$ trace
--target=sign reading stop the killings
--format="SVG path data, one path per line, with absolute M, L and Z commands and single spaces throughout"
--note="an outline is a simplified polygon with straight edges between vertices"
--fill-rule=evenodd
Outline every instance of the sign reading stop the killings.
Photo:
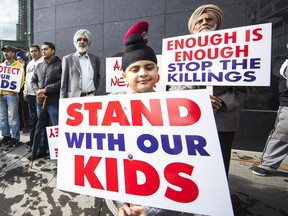
M 123 72 L 121 64 L 121 57 L 109 57 L 111 58 L 106 58 L 106 92 L 113 93 L 122 92 L 127 90 L 128 85 L 125 80 L 125 79 L 122 75 Z M 157 55 L 157 64 L 159 68 L 158 72 L 159 76 L 159 78 L 157 82 L 154 87 L 154 90 L 158 92 L 160 91 L 164 91 L 166 90 L 166 86 L 165 85 L 161 85 L 161 62 L 162 60 L 161 55 Z
M 59 118 L 58 155 L 57 189 L 136 204 L 184 212 L 197 213 L 207 215 L 233 215 L 229 191 L 214 118 L 209 96 L 207 90 L 188 90 L 184 91 L 113 95 L 92 97 L 60 99 L 60 106 L 61 114 Z
M 21 87 L 21 81 L 23 70 L 24 69 L 20 67 L 8 66 L 4 65 L 6 64 L 0 64 L 0 90 L 4 90 L 8 91 L 19 92 Z
M 255 25 L 221 30 L 217 31 L 186 35 L 182 36 L 163 39 L 162 52 L 162 84 L 171 85 L 197 85 L 240 86 L 270 86 L 271 62 L 271 48 L 272 26 L 270 22 L 265 24 Z

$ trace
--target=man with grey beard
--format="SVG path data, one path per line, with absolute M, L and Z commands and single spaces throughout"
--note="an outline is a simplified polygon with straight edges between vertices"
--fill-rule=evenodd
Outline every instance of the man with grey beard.
M 99 86 L 100 76 L 100 58 L 92 54 L 88 53 L 88 48 L 91 44 L 92 40 L 92 35 L 88 30 L 84 29 L 79 29 L 75 34 L 73 38 L 73 42 L 76 49 L 76 52 L 63 57 L 62 62 L 62 73 L 60 93 L 60 98 L 84 97 L 85 96 L 96 96 L 96 91 Z
M 224 162 L 226 173 L 228 175 L 230 160 L 231 150 L 233 141 L 235 134 L 238 129 L 240 121 L 240 105 L 242 101 L 247 95 L 250 89 L 246 87 L 220 86 L 208 87 L 212 89 L 210 97 L 211 102 L 214 113 L 219 138 L 221 146 L 222 154 Z M 194 11 L 190 18 L 188 22 L 188 29 L 191 34 L 195 34 L 200 33 L 218 30 L 222 23 L 223 17 L 223 13 L 221 9 L 217 6 L 212 4 L 207 4 L 199 7 Z M 182 90 L 198 89 L 202 88 L 206 88 L 205 86 L 187 85 L 178 85 L 169 87 L 169 91 Z

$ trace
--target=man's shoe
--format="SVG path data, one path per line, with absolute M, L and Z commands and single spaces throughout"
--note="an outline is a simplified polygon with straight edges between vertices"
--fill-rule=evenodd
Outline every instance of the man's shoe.
M 31 154 L 26 158 L 30 161 L 32 160 L 32 155 Z
M 2 147 L 6 145 L 10 142 L 11 138 L 12 137 L 6 137 L 4 136 L 2 140 L 0 142 L 0 146 Z
M 257 167 L 255 167 L 252 171 L 252 173 L 256 175 L 261 176 L 263 177 L 268 175 L 272 173 L 267 170 L 263 168 Z
M 25 141 L 25 145 L 30 146 L 32 145 L 32 142 L 31 141 L 27 141 L 26 143 Z
M 20 140 L 18 139 L 12 138 L 9 143 L 9 146 L 15 148 L 13 147 L 17 147 L 20 143 Z
M 31 131 L 27 128 L 23 128 L 22 131 L 24 133 L 29 133 Z

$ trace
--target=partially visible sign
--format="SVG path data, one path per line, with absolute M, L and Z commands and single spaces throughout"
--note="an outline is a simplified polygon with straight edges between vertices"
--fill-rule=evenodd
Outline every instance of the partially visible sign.
M 106 58 L 106 92 L 113 93 L 121 92 L 125 92 L 127 89 L 128 85 L 122 75 L 123 69 L 122 71 L 121 62 L 122 57 L 109 57 L 111 58 Z M 159 68 L 158 75 L 159 73 L 159 79 L 155 86 L 154 87 L 155 91 L 166 91 L 166 86 L 161 84 L 161 63 L 162 65 L 161 59 L 162 61 L 161 55 L 157 55 L 157 59 Z
M 46 130 L 48 142 L 50 157 L 50 159 L 53 160 L 57 159 L 58 155 L 58 126 L 48 126 L 50 127 L 46 127 Z
M 7 66 L 3 64 L 0 64 L 0 90 L 4 90 L 8 91 L 19 92 L 21 88 L 22 75 L 23 71 L 22 68 L 18 67 L 11 66 Z

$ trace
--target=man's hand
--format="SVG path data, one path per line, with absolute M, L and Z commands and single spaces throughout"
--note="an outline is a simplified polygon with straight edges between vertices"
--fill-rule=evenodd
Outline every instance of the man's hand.
M 133 216 L 147 216 L 147 215 L 143 206 L 135 205 L 130 205 L 130 208 L 129 206 L 125 204 L 126 205 L 124 205 L 117 210 L 119 210 L 118 212 L 118 216 L 128 216 L 126 215 Z
M 46 95 L 45 96 L 46 90 L 44 89 L 38 89 L 36 92 L 36 97 L 38 100 L 45 97 Z
M 36 96 L 40 95 L 41 94 L 45 94 L 46 92 L 46 90 L 44 89 L 38 89 L 36 92 Z
M 210 95 L 210 99 L 214 113 L 216 113 L 222 108 L 223 104 L 222 100 L 219 98 L 215 96 Z
M 27 94 L 23 94 L 23 100 L 28 103 L 28 99 Z

